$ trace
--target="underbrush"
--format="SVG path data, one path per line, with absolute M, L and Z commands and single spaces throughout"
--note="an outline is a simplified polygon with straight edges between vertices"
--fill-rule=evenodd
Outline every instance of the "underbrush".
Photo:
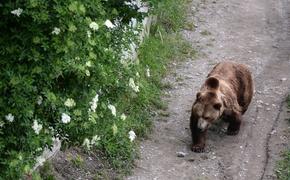
M 165 106 L 160 97 L 162 93 L 162 85 L 161 80 L 167 71 L 167 65 L 169 61 L 183 59 L 194 54 L 190 46 L 178 33 L 183 24 L 186 8 L 185 1 L 166 0 L 161 2 L 153 0 L 148 2 L 152 8 L 151 14 L 158 18 L 152 26 L 150 35 L 139 47 L 140 41 L 139 34 L 142 28 L 141 20 L 149 14 L 138 11 L 142 8 L 133 1 L 129 5 L 122 1 L 98 1 L 46 1 L 32 0 L 30 1 L 8 1 L 0 4 L 2 20 L 0 26 L 10 28 L 1 28 L 0 69 L 0 90 L 2 95 L 0 99 L 0 153 L 0 174 L 2 179 L 18 179 L 24 176 L 31 177 L 40 177 L 33 169 L 35 163 L 43 164 L 44 159 L 40 156 L 45 148 L 50 148 L 53 141 L 58 138 L 62 141 L 62 149 L 73 146 L 81 147 L 88 152 L 95 149 L 103 152 L 111 167 L 121 174 L 127 174 L 132 167 L 134 159 L 138 156 L 138 140 L 146 136 L 151 130 L 154 111 Z M 78 158 L 75 164 L 81 164 Z M 136 57 L 135 49 L 138 53 Z

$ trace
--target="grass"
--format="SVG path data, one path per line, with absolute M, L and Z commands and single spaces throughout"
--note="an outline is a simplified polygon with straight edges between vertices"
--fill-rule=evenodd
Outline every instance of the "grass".
M 290 150 L 287 151 L 282 154 L 282 158 L 283 158 L 280 162 L 279 160 L 277 166 L 276 170 L 276 174 L 279 180 L 289 180 L 290 178 Z
M 189 0 L 182 0 L 178 1 L 170 0 L 165 0 L 161 1 L 157 0 L 151 0 L 151 1 L 155 8 L 154 7 L 154 12 L 157 16 L 157 24 L 163 27 L 164 27 L 167 32 L 180 30 L 181 27 L 185 27 L 185 22 L 187 10 L 187 6 L 189 2 Z
M 139 93 L 135 102 L 126 102 L 127 97 L 121 98 L 118 107 L 124 105 L 123 109 L 125 109 L 130 113 L 130 117 L 126 120 L 127 124 L 126 125 L 133 129 L 139 139 L 145 138 L 151 131 L 153 117 L 157 109 L 165 110 L 167 106 L 164 102 L 161 101 L 162 89 L 168 87 L 168 85 L 164 85 L 161 80 L 168 71 L 168 63 L 172 61 L 180 61 L 190 57 L 191 58 L 195 56 L 195 52 L 189 43 L 178 33 L 184 24 L 186 12 L 186 0 L 177 1 L 173 0 L 165 0 L 161 1 L 151 1 L 154 5 L 154 13 L 157 17 L 156 23 L 151 26 L 150 36 L 145 39 L 138 51 L 139 66 L 137 71 L 140 73 L 139 83 L 143 86 L 140 88 L 146 90 Z M 138 151 L 136 147 L 120 148 L 108 140 L 107 142 L 105 151 L 112 166 L 120 174 L 128 174 L 133 167 L 133 163 L 138 155 Z M 143 76 L 147 67 L 150 67 L 150 78 Z
M 275 169 L 276 173 L 276 174 L 279 180 L 289 180 L 290 178 L 290 150 L 285 151 L 282 155 L 282 160 L 281 160 L 277 162 L 276 171 Z M 290 109 L 290 96 L 289 94 L 286 101 L 288 109 Z M 290 121 L 290 118 L 287 119 Z
M 168 63 L 172 61 L 180 61 L 189 57 L 193 57 L 195 54 L 188 42 L 183 39 L 177 32 L 177 27 L 181 28 L 180 19 L 174 19 L 166 18 L 166 21 L 162 21 L 162 18 L 165 18 L 165 14 L 162 13 L 162 17 L 158 17 L 159 21 L 151 27 L 151 34 L 143 43 L 139 49 L 138 54 L 139 63 L 139 68 L 138 72 L 141 74 L 146 72 L 141 72 L 149 65 L 151 74 L 149 82 L 147 77 L 140 77 L 140 84 L 142 84 L 142 89 L 146 90 L 139 94 L 138 102 L 128 102 L 130 106 L 130 125 L 140 139 L 145 138 L 150 133 L 152 125 L 153 112 L 159 109 L 163 110 L 167 109 L 167 105 L 161 101 L 161 97 L 163 88 L 168 88 L 167 84 L 164 85 L 161 80 L 169 70 L 167 67 Z M 121 174 L 128 174 L 132 168 L 132 164 L 138 155 L 133 153 L 133 155 L 125 159 L 120 159 L 118 155 L 116 157 L 116 151 L 120 151 L 112 146 L 112 152 L 109 156 L 112 161 L 114 167 L 121 170 Z M 176 1 L 171 0 L 167 0 L 159 4 L 166 3 L 166 6 L 159 6 L 163 8 L 171 9 L 167 7 L 175 6 L 174 13 L 184 8 L 184 6 L 177 7 Z M 147 106 L 139 106 L 138 103 L 145 104 Z M 137 152 L 133 147 L 132 151 Z M 137 104 L 137 106 L 132 106 L 132 104 Z M 111 151 L 107 149 L 106 152 Z M 165 10 L 161 12 L 167 12 Z M 171 16 L 173 14 L 167 14 Z
M 204 36 L 208 36 L 211 35 L 211 32 L 207 31 L 208 30 L 204 30 L 201 32 L 199 33 Z
M 43 166 L 39 169 L 39 173 L 41 177 L 41 179 L 46 180 L 56 180 L 56 178 L 54 176 L 53 170 L 51 169 L 53 169 L 52 165 L 50 161 L 46 161 Z
M 82 168 L 84 164 L 84 161 L 82 157 L 78 154 L 77 153 L 76 157 L 73 157 L 71 154 L 68 159 L 68 160 L 72 162 L 72 164 L 78 168 Z

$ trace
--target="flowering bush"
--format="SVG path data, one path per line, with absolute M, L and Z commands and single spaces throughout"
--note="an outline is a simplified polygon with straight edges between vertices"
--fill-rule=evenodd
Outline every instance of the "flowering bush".
M 6 179 L 15 179 L 30 173 L 33 166 L 39 157 L 44 148 L 51 146 L 53 139 L 57 137 L 62 139 L 63 144 L 83 145 L 88 149 L 95 147 L 102 149 L 106 152 L 109 158 L 120 158 L 125 160 L 134 155 L 132 151 L 133 141 L 138 134 L 142 133 L 136 124 L 147 124 L 130 113 L 134 111 L 143 110 L 146 103 L 142 99 L 149 94 L 141 88 L 146 86 L 140 81 L 150 77 L 150 67 L 144 61 L 142 66 L 134 59 L 139 37 L 138 33 L 142 24 L 138 23 L 146 11 L 142 6 L 142 2 L 116 0 L 77 0 L 73 1 L 61 0 L 32 0 L 28 1 L 20 0 L 0 2 L 1 27 L 0 48 L 0 90 L 1 94 L 0 101 L 0 177 Z

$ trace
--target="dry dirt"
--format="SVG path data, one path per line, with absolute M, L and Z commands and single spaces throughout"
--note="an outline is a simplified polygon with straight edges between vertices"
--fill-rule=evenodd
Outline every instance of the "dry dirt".
M 164 99 L 169 102 L 168 117 L 158 117 L 155 121 L 155 128 L 149 139 L 144 141 L 141 145 L 141 157 L 136 163 L 136 167 L 132 176 L 126 178 L 130 180 L 171 180 L 190 179 L 194 180 L 236 179 L 240 180 L 276 179 L 273 168 L 281 150 L 285 149 L 287 142 L 287 133 L 288 126 L 281 112 L 283 108 L 282 104 L 290 88 L 290 0 L 193 0 L 187 20 L 195 24 L 196 30 L 184 30 L 182 33 L 200 53 L 197 58 L 178 63 L 172 63 L 174 71 L 164 81 L 172 83 L 173 88 L 165 92 Z M 212 128 L 208 134 L 207 148 L 205 153 L 195 153 L 190 150 L 191 141 L 189 127 L 189 119 L 191 106 L 194 100 L 196 92 L 213 66 L 223 60 L 230 60 L 246 64 L 250 67 L 254 77 L 255 85 L 255 96 L 247 112 L 243 117 L 243 121 L 240 133 L 236 136 L 225 136 L 225 124 L 220 124 Z M 177 157 L 177 152 L 185 152 L 185 157 Z

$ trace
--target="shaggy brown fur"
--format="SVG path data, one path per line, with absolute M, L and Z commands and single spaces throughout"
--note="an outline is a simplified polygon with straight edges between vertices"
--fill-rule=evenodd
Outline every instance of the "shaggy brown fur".
M 227 135 L 235 135 L 239 132 L 241 121 L 241 115 L 245 113 L 251 101 L 253 94 L 253 83 L 250 71 L 245 65 L 232 62 L 221 62 L 214 67 L 207 77 L 207 79 L 196 96 L 196 99 L 192 107 L 192 111 L 190 119 L 190 127 L 192 134 L 192 142 L 193 140 L 192 150 L 196 152 L 204 152 L 207 130 L 209 126 L 221 117 L 229 124 L 227 131 Z

